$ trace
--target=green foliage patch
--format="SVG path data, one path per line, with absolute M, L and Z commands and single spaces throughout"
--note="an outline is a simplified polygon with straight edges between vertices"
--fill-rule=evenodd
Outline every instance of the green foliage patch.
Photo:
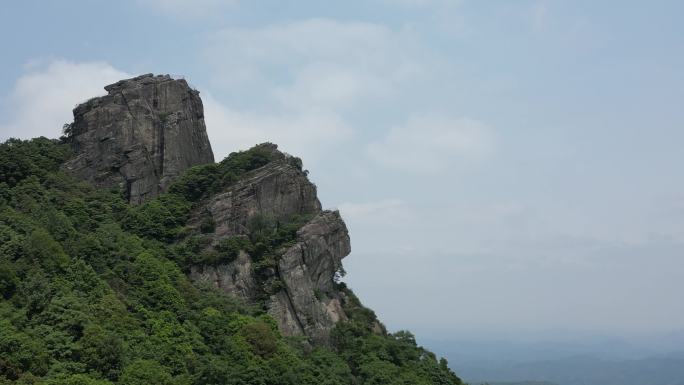
M 238 180 L 241 175 L 271 162 L 273 154 L 262 149 L 233 154 L 219 164 L 191 169 L 166 195 L 137 207 L 127 205 L 119 191 L 97 190 L 62 173 L 59 166 L 69 157 L 69 149 L 59 142 L 41 138 L 28 141 L 11 140 L 0 145 L 0 384 L 89 385 L 122 384 L 216 385 L 223 384 L 341 385 L 346 384 L 461 384 L 444 363 L 417 345 L 409 333 L 385 334 L 372 312 L 362 307 L 351 291 L 342 287 L 350 320 L 339 323 L 333 334 L 334 346 L 310 348 L 280 335 L 274 322 L 260 307 L 246 304 L 215 289 L 190 283 L 183 270 L 189 263 L 233 261 L 242 249 L 250 253 L 264 273 L 273 263 L 277 250 L 295 240 L 297 230 L 309 218 L 297 218 L 279 223 L 266 218 L 255 218 L 251 236 L 226 239 L 215 248 L 216 256 L 201 255 L 207 242 L 201 233 L 178 240 L 194 204 Z M 278 290 L 278 282 L 265 280 L 273 290 Z

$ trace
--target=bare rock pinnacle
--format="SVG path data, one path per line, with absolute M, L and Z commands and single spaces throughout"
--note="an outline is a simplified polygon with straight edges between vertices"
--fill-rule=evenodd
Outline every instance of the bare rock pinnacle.
M 64 165 L 66 170 L 98 187 L 121 187 L 130 203 L 138 204 L 156 197 L 167 190 L 172 181 L 192 166 L 215 162 L 205 125 L 203 107 L 198 91 L 191 89 L 184 79 L 173 79 L 169 76 L 147 74 L 105 86 L 108 95 L 94 98 L 76 107 L 73 112 L 74 121 L 70 128 L 69 137 L 76 156 Z

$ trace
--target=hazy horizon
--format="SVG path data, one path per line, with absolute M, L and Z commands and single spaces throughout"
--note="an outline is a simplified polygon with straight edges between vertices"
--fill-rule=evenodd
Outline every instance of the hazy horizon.
M 102 93 L 105 84 L 147 72 L 182 75 L 202 93 L 208 131 L 217 159 L 262 141 L 274 141 L 285 151 L 302 157 L 325 208 L 338 208 L 350 229 L 353 253 L 345 259 L 346 281 L 391 330 L 410 329 L 421 340 L 449 339 L 545 341 L 601 337 L 638 341 L 674 332 L 680 338 L 684 328 L 684 178 L 681 170 L 684 163 L 684 28 L 680 22 L 684 3 L 675 1 L 640 2 L 530 1 L 369 0 L 339 3 L 220 0 L 156 0 L 39 2 L 32 0 L 3 5 L 0 24 L 4 58 L 0 75 L 0 138 L 58 137 L 75 104 Z

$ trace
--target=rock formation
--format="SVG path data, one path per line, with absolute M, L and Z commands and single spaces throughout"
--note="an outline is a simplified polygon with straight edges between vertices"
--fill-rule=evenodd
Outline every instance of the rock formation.
M 301 215 L 321 212 L 321 205 L 316 194 L 316 187 L 307 179 L 307 175 L 289 162 L 290 157 L 278 151 L 276 145 L 269 143 L 265 143 L 258 146 L 271 153 L 276 160 L 250 173 L 223 192 L 212 197 L 202 208 L 202 212 L 209 214 L 216 225 L 216 235 L 222 237 L 228 237 L 233 235 L 246 234 L 248 220 L 258 214 L 277 220 L 286 219 L 294 215 Z
M 99 187 L 122 187 L 130 203 L 137 204 L 153 198 L 166 191 L 171 182 L 185 170 L 195 165 L 213 163 L 214 158 L 206 132 L 202 102 L 197 91 L 191 89 L 184 79 L 173 79 L 167 75 L 154 76 L 150 74 L 123 80 L 105 87 L 108 95 L 94 98 L 76 107 L 73 112 L 75 121 L 69 128 L 68 136 L 76 156 L 64 166 L 67 170 Z
M 211 232 L 201 231 L 203 237 L 209 240 L 207 248 L 212 249 L 222 241 L 235 237 L 247 237 L 250 233 L 249 225 L 254 218 L 261 217 L 276 221 L 287 221 L 294 217 L 310 219 L 297 231 L 295 240 L 278 250 L 274 264 L 257 274 L 254 257 L 242 249 L 231 263 L 191 266 L 190 277 L 194 282 L 207 282 L 231 294 L 250 302 L 262 304 L 278 323 L 283 334 L 306 336 L 315 344 L 327 344 L 331 330 L 337 321 L 347 318 L 343 309 L 344 295 L 336 289 L 334 278 L 342 269 L 341 259 L 350 253 L 350 242 L 347 228 L 337 211 L 323 211 L 317 197 L 315 185 L 309 181 L 299 159 L 280 152 L 274 144 L 266 143 L 258 146 L 258 150 L 268 154 L 270 162 L 245 174 L 218 193 L 201 200 L 194 208 L 186 227 L 197 234 L 205 221 L 213 223 Z M 165 192 L 173 180 L 189 167 L 214 161 L 204 124 L 202 104 L 197 91 L 190 89 L 184 80 L 175 80 L 167 76 L 144 75 L 107 86 L 108 95 L 92 99 L 76 107 L 68 138 L 76 154 L 65 166 L 66 170 L 99 187 L 123 187 L 130 204 L 140 204 Z M 276 282 L 276 290 L 264 290 L 264 285 Z
M 343 296 L 334 288 L 334 277 L 342 268 L 341 259 L 350 253 L 350 243 L 347 229 L 338 212 L 324 211 L 304 226 L 297 234 L 297 243 L 282 254 L 278 262 L 278 274 L 285 286 L 284 290 L 272 296 L 268 303 L 268 311 L 277 321 L 282 332 L 287 335 L 307 335 L 314 343 L 327 343 L 330 331 L 338 320 L 347 319 L 342 307 Z
M 238 181 L 197 208 L 190 226 L 197 228 L 208 215 L 216 227 L 211 235 L 214 244 L 234 236 L 243 236 L 247 234 L 249 221 L 257 215 L 269 217 L 276 220 L 305 215 L 313 216 L 297 233 L 296 242 L 291 246 L 279 251 L 277 267 L 268 274 L 282 282 L 283 288 L 266 299 L 267 310 L 277 321 L 282 332 L 287 335 L 305 335 L 315 343 L 327 344 L 330 331 L 337 321 L 346 318 L 341 306 L 343 298 L 335 288 L 334 276 L 342 270 L 342 259 L 350 253 L 350 240 L 346 226 L 337 211 L 323 211 L 316 195 L 316 187 L 307 178 L 305 173 L 291 163 L 288 156 L 277 151 L 275 145 L 263 144 L 277 153 L 277 160 L 251 172 Z M 254 276 L 252 258 L 242 251 L 237 259 L 228 264 L 213 266 L 196 266 L 191 269 L 190 277 L 195 281 L 209 282 L 227 292 L 249 301 L 256 300 L 260 288 Z

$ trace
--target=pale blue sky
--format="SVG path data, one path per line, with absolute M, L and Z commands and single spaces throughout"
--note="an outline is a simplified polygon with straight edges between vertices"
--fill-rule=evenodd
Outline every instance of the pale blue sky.
M 353 252 L 346 261 L 349 283 L 392 329 L 409 328 L 424 336 L 506 336 L 558 331 L 626 336 L 681 330 L 684 324 L 684 182 L 684 26 L 684 1 L 579 1 L 529 0 L 489 1 L 461 0 L 274 1 L 219 0 L 41 1 L 27 0 L 3 3 L 0 15 L 0 46 L 3 52 L 0 76 L 0 137 L 58 136 L 75 103 L 103 92 L 102 86 L 125 76 L 151 72 L 184 75 L 203 95 L 209 132 L 217 158 L 266 139 L 280 144 L 284 150 L 302 157 L 325 207 L 340 209 L 351 230 Z

